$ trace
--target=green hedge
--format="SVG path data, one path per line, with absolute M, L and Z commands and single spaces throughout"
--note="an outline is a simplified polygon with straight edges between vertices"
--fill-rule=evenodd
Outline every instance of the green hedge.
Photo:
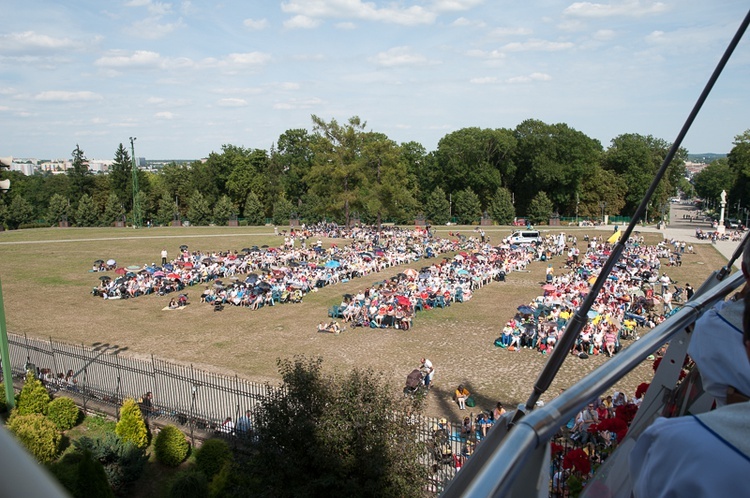
M 197 467 L 210 481 L 214 476 L 220 472 L 226 462 L 231 461 L 232 457 L 232 453 L 226 441 L 219 439 L 209 439 L 203 443 L 201 447 L 196 450 L 195 458 Z
M 23 415 L 17 414 L 12 415 L 7 427 L 29 451 L 33 455 L 42 463 L 48 463 L 53 461 L 57 456 L 61 439 L 61 435 L 58 431 L 54 423 L 41 414 L 37 413 Z
M 155 455 L 158 461 L 164 464 L 172 467 L 176 467 L 186 459 L 188 455 L 190 447 L 188 442 L 183 433 L 175 425 L 167 425 L 158 433 L 155 439 L 154 446 Z
M 81 413 L 73 400 L 66 397 L 60 397 L 51 401 L 47 407 L 47 417 L 56 425 L 59 430 L 63 431 L 68 430 L 75 426 L 79 422 Z

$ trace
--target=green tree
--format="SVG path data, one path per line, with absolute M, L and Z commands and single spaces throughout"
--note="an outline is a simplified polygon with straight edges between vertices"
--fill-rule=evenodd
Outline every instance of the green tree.
M 489 205 L 489 212 L 492 219 L 499 224 L 504 225 L 508 225 L 512 223 L 515 217 L 515 208 L 512 201 L 512 196 L 510 192 L 507 188 L 501 187 L 495 193 Z
M 220 226 L 226 226 L 230 217 L 237 214 L 237 209 L 227 195 L 222 195 L 215 205 L 213 211 L 213 218 L 215 223 Z
M 125 210 L 120 200 L 115 192 L 111 192 L 107 199 L 103 215 L 102 216 L 102 221 L 105 226 L 112 226 L 117 221 L 122 221 L 125 213 Z
M 618 176 L 624 179 L 626 187 L 624 212 L 633 213 L 644 197 L 647 190 L 671 147 L 670 143 L 652 136 L 644 136 L 636 134 L 624 134 L 613 139 L 611 145 L 604 154 L 603 167 L 614 172 Z M 687 156 L 687 151 L 680 149 L 672 161 L 649 203 L 649 211 L 656 212 L 660 206 L 668 204 L 669 198 L 676 195 L 679 179 L 684 176 L 684 161 Z M 608 209 L 609 213 L 615 212 Z
M 76 216 L 75 216 L 77 225 L 83 227 L 91 227 L 99 225 L 99 213 L 92 198 L 87 194 L 83 194 L 80 198 L 76 212 Z
M 306 193 L 309 188 L 305 179 L 312 165 L 313 157 L 314 141 L 320 138 L 310 134 L 306 129 L 289 129 L 278 138 L 276 151 L 272 154 L 271 161 L 280 165 L 283 172 L 282 179 L 284 191 L 289 200 L 296 204 Z
M 248 225 L 256 226 L 265 224 L 265 215 L 263 206 L 257 195 L 251 191 L 248 194 L 245 200 L 244 205 L 243 217 L 247 220 Z
M 6 217 L 6 221 L 10 229 L 16 229 L 20 226 L 34 221 L 33 207 L 24 198 L 19 195 L 13 197 L 10 203 Z
M 167 226 L 175 219 L 179 219 L 179 212 L 176 204 L 174 198 L 167 193 L 164 193 L 162 197 L 159 199 L 156 217 L 157 223 Z
M 693 176 L 693 182 L 696 193 L 703 199 L 718 201 L 722 190 L 729 192 L 733 189 L 737 180 L 738 172 L 742 168 L 737 168 L 737 171 L 730 167 L 729 162 L 727 158 L 721 158 L 714 161 Z
M 421 496 L 426 470 L 419 460 L 421 449 L 417 436 L 418 426 L 408 422 L 411 413 L 419 413 L 418 401 L 395 396 L 389 382 L 384 377 L 369 370 L 354 369 L 344 373 L 324 374 L 321 360 L 297 358 L 278 362 L 283 382 L 282 388 L 262 402 L 256 413 L 257 453 L 251 457 L 247 471 L 251 484 L 247 491 L 249 495 L 272 496 Z
M 537 120 L 530 119 L 523 122 L 516 127 L 514 134 L 517 140 L 514 158 L 516 169 L 515 181 L 513 185 L 517 213 L 528 213 L 530 202 L 539 191 L 544 191 L 553 205 L 553 209 L 564 215 L 573 215 L 576 207 L 576 196 L 584 179 L 601 163 L 602 153 L 602 146 L 599 141 L 593 139 L 563 123 L 550 125 Z
M 89 194 L 92 181 L 91 173 L 88 165 L 88 161 L 84 153 L 76 143 L 76 147 L 72 153 L 72 167 L 67 170 L 66 173 L 70 180 L 71 198 L 76 201 L 85 194 Z
M 197 190 L 191 195 L 188 201 L 189 206 L 186 213 L 187 217 L 192 225 L 207 225 L 210 223 L 212 215 L 212 211 L 209 203 L 203 195 L 202 193 Z
M 512 182 L 515 172 L 513 156 L 516 146 L 516 139 L 512 130 L 502 129 L 482 129 L 474 127 L 461 129 L 445 136 L 439 141 L 433 166 L 439 172 L 435 175 L 440 186 L 446 191 L 455 192 L 468 188 L 477 194 L 482 204 L 488 204 L 497 189 Z
M 115 432 L 120 439 L 124 442 L 132 442 L 137 448 L 146 448 L 148 445 L 148 431 L 139 406 L 135 400 L 129 398 L 124 401 L 120 410 L 120 419 L 116 426 Z
M 51 225 L 56 225 L 64 219 L 67 219 L 70 215 L 70 206 L 68 200 L 63 196 L 59 194 L 55 194 L 50 198 L 47 215 L 47 220 Z
M 54 423 L 59 430 L 64 431 L 69 430 L 77 424 L 80 418 L 81 413 L 74 401 L 70 398 L 61 396 L 49 402 L 46 412 L 47 417 Z
M 436 187 L 428 197 L 425 206 L 425 215 L 434 225 L 443 225 L 449 221 L 450 221 L 450 211 L 451 207 L 445 193 L 441 187 Z
M 471 224 L 475 222 L 478 222 L 482 214 L 480 199 L 470 188 L 467 188 L 454 194 L 454 212 L 459 224 Z
M 232 168 L 226 183 L 226 188 L 233 202 L 243 208 L 249 192 L 255 192 L 263 204 L 264 199 L 270 204 L 270 198 L 267 185 L 266 169 L 269 163 L 266 151 L 257 149 L 253 150 L 225 146 L 225 150 L 222 156 L 226 156 L 225 161 L 231 162 Z
M 285 225 L 289 223 L 290 217 L 294 211 L 294 207 L 292 203 L 283 195 L 274 203 L 273 210 L 273 223 L 277 225 Z
M 554 207 L 551 201 L 547 196 L 545 192 L 541 191 L 532 200 L 529 206 L 528 215 L 530 221 L 535 224 L 547 222 L 553 213 Z
M 305 179 L 313 192 L 324 202 L 321 206 L 320 216 L 332 217 L 349 225 L 351 212 L 355 210 L 364 211 L 363 199 L 360 195 L 360 190 L 366 178 L 366 173 L 362 166 L 361 159 L 365 123 L 355 116 L 349 119 L 346 125 L 341 125 L 334 118 L 329 124 L 313 114 L 314 131 L 319 137 L 314 142 L 314 150 L 313 163 Z
M 133 198 L 132 187 L 132 160 L 127 150 L 121 142 L 115 152 L 114 160 L 109 170 L 108 176 L 111 192 L 117 196 L 119 203 L 124 206 L 126 211 L 132 209 Z

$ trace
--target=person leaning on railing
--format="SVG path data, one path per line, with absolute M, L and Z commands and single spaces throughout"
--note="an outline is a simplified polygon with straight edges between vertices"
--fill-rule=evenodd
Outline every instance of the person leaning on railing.
M 707 413 L 667 419 L 659 418 L 641 434 L 629 456 L 629 465 L 633 486 L 633 496 L 654 498 L 679 496 L 702 497 L 733 497 L 750 495 L 745 478 L 750 472 L 750 401 L 730 403 L 727 398 L 727 404 Z M 746 293 L 742 298 L 744 305 L 742 325 L 745 357 L 742 365 L 722 363 L 721 367 L 730 370 L 734 370 L 748 382 L 750 362 L 750 293 Z M 733 347 L 727 342 L 725 349 Z

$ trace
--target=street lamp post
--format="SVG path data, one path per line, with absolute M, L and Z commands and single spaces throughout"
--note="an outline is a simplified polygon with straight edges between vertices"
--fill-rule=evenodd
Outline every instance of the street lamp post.
M 12 381 L 12 373 L 9 355 L 9 348 L 2 290 L 2 284 L 0 280 L 0 358 L 2 365 L 3 380 L 5 389 L 6 404 L 9 410 L 13 408 L 15 403 L 13 382 Z M 0 183 L 0 195 L 7 192 L 10 188 L 10 180 L 5 180 Z M 0 158 L 0 168 L 5 167 L 9 167 L 12 161 L 12 157 L 9 162 L 4 158 Z
M 605 215 L 606 203 L 605 201 L 601 201 L 600 203 L 599 201 L 599 207 L 601 208 L 601 212 L 602 224 L 605 224 Z

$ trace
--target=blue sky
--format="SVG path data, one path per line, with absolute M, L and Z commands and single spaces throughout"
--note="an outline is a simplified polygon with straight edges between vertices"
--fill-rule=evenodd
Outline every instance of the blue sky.
M 621 133 L 649 134 L 672 142 L 749 6 L 745 0 L 606 0 L 600 2 L 479 0 L 397 0 L 392 2 L 353 0 L 249 0 L 158 2 L 152 0 L 108 1 L 5 1 L 0 39 L 0 156 L 68 158 L 77 143 L 90 159 L 111 159 L 118 145 L 136 136 L 136 156 L 154 159 L 203 157 L 227 144 L 268 150 L 284 130 L 312 127 L 311 115 L 343 122 L 355 114 L 367 122 L 367 129 L 385 134 L 397 142 L 418 141 L 430 152 L 445 134 L 466 127 L 513 128 L 527 118 L 568 125 L 607 145 Z M 747 89 L 750 73 L 750 34 L 742 42 L 683 145 L 692 153 L 729 152 L 735 136 L 750 128 Z

